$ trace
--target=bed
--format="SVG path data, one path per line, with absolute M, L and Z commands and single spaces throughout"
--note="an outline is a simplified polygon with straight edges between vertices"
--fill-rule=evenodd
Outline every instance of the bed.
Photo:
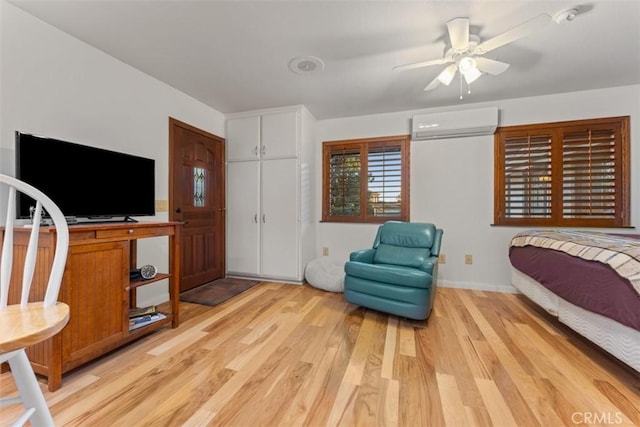
M 631 235 L 562 230 L 529 230 L 517 234 L 511 240 L 509 250 L 511 266 L 511 280 L 514 287 L 565 324 L 640 373 L 640 235 Z

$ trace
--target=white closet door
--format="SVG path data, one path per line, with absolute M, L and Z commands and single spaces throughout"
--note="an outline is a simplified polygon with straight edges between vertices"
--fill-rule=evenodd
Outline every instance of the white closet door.
M 288 112 L 264 114 L 261 118 L 261 144 L 262 158 L 267 159 L 287 157 L 295 157 L 298 153 L 297 147 L 298 133 L 298 113 L 294 111 Z
M 255 161 L 228 163 L 227 214 L 227 272 L 232 273 L 238 273 L 252 275 L 260 275 L 260 215 L 259 206 L 260 196 L 259 192 L 260 184 L 260 162 Z
M 249 117 L 235 118 L 227 120 L 226 125 L 227 159 L 231 161 L 244 160 L 258 160 L 261 148 L 260 135 L 260 116 Z
M 262 274 L 266 277 L 300 279 L 299 264 L 299 239 L 297 185 L 297 159 L 280 159 L 278 160 L 263 160 L 261 177 L 262 193 Z

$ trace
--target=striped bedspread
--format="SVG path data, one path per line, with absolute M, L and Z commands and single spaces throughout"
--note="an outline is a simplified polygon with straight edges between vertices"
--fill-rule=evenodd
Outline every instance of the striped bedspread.
M 605 233 L 563 230 L 529 230 L 516 234 L 512 239 L 510 245 L 518 247 L 527 246 L 532 246 L 560 251 L 586 260 L 599 262 L 609 265 L 622 277 L 628 279 L 635 290 L 640 294 L 640 240 Z

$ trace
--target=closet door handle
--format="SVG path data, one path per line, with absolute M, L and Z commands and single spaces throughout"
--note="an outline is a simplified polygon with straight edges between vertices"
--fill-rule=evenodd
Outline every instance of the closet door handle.
M 257 223 L 258 223 L 258 215 L 256 212 L 254 215 L 254 222 Z
M 266 149 L 265 145 L 262 145 L 261 152 L 262 156 L 264 156 L 266 151 Z
M 255 146 L 252 151 L 252 152 L 256 157 L 258 154 L 258 146 Z
M 262 222 L 265 223 L 266 223 L 266 214 L 263 213 L 262 218 Z

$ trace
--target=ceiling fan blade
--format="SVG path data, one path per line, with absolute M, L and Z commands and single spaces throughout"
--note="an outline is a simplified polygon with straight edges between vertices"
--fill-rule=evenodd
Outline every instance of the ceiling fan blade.
M 475 48 L 475 54 L 483 54 L 524 37 L 541 29 L 551 21 L 551 16 L 547 14 L 541 14 L 507 31 L 481 43 Z
M 451 64 L 442 71 L 424 90 L 427 91 L 434 89 L 441 83 L 447 86 L 449 85 L 455 76 L 457 69 L 457 64 Z
M 447 25 L 452 48 L 457 51 L 465 51 L 469 46 L 469 18 L 456 18 L 447 22 Z
M 419 68 L 435 65 L 440 65 L 452 62 L 452 59 L 442 58 L 443 59 L 438 59 L 418 62 L 409 64 L 401 65 L 393 67 L 393 71 L 402 71 Z
M 440 82 L 437 77 L 434 80 L 430 82 L 430 84 L 425 87 L 424 90 L 425 91 L 429 91 L 434 89 L 440 85 Z
M 474 57 L 476 64 L 477 68 L 482 72 L 488 73 L 492 75 L 497 75 L 502 73 L 509 68 L 510 64 L 482 57 Z

